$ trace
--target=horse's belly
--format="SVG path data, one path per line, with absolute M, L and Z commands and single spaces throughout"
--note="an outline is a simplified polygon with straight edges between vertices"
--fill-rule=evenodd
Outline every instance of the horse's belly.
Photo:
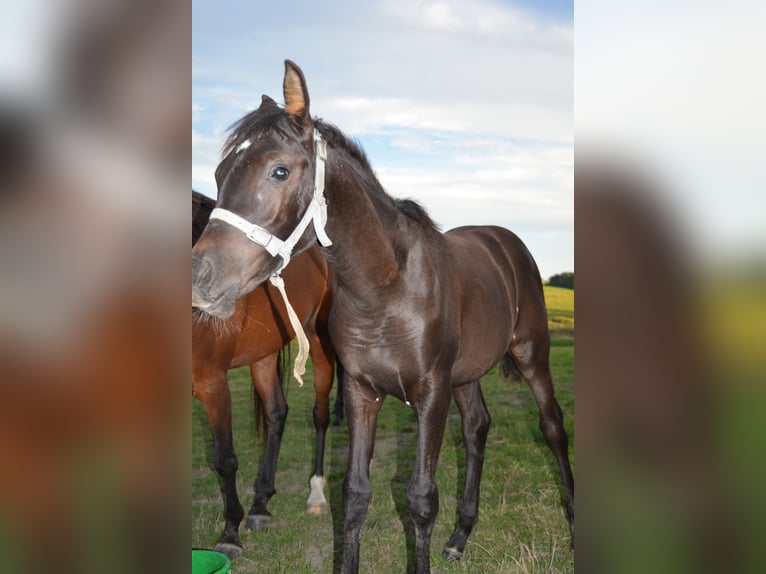
M 460 384 L 477 380 L 491 370 L 500 360 L 510 344 L 510 329 L 506 332 L 502 329 L 487 326 L 483 333 L 461 338 L 458 352 L 452 370 L 452 384 Z
M 512 307 L 509 291 L 504 286 L 501 277 L 483 270 L 465 278 L 463 285 L 463 295 L 460 306 L 458 349 L 452 371 L 453 383 L 458 384 L 476 380 L 494 367 L 508 349 L 513 335 L 513 328 L 516 312 Z

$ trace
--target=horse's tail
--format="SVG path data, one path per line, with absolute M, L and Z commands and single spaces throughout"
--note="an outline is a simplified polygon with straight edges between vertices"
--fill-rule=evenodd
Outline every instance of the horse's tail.
M 522 375 L 514 359 L 510 353 L 506 352 L 503 356 L 501 362 L 501 369 L 503 376 L 507 379 L 509 378 L 515 381 L 519 380 L 522 376 Z
M 255 442 L 261 441 L 265 439 L 266 426 L 265 409 L 263 404 L 257 392 L 253 389 L 253 400 L 255 424 Z M 280 349 L 277 361 L 277 376 L 278 384 L 284 393 L 285 388 L 286 376 L 289 371 L 289 365 L 291 361 L 291 347 L 289 342 Z

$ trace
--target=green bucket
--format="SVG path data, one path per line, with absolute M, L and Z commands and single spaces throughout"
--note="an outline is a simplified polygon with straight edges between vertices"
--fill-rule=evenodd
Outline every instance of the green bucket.
M 212 550 L 192 549 L 192 574 L 229 574 L 231 567 L 231 561 L 226 555 Z

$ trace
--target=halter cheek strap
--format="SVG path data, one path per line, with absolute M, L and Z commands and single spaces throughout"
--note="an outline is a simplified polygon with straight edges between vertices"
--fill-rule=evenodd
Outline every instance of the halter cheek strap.
M 280 272 L 289 264 L 294 247 L 303 235 L 308 226 L 312 223 L 318 240 L 323 247 L 330 247 L 332 243 L 325 230 L 327 219 L 327 205 L 324 193 L 327 147 L 316 127 L 313 133 L 315 148 L 315 176 L 313 197 L 306 211 L 296 227 L 287 239 L 282 240 L 267 230 L 226 209 L 216 207 L 210 214 L 210 220 L 220 220 L 243 232 L 249 240 L 261 246 L 273 257 L 279 256 L 282 260 L 279 266 L 270 279 L 271 284 L 278 289 L 284 301 L 292 327 L 298 339 L 299 351 L 294 364 L 294 375 L 302 387 L 303 383 L 302 376 L 305 372 L 305 366 L 309 350 L 309 344 L 299 319 L 288 299 Z M 251 141 L 247 140 L 237 148 L 237 152 L 249 147 Z

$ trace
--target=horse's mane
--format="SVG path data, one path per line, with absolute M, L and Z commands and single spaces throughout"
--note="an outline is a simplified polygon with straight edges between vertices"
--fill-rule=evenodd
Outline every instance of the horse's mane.
M 385 192 L 384 188 L 379 183 L 372 167 L 361 145 L 355 140 L 348 137 L 338 128 L 331 124 L 315 118 L 315 125 L 331 147 L 344 149 L 348 154 L 370 172 L 378 184 L 377 188 L 380 194 L 390 200 L 395 208 L 410 220 L 424 227 L 438 230 L 438 226 L 430 217 L 425 209 L 416 201 L 409 199 L 402 199 L 394 198 Z
M 438 225 L 434 223 L 424 208 L 414 200 L 394 198 L 387 194 L 378 181 L 373 169 L 364 151 L 358 141 L 348 137 L 338 128 L 334 125 L 315 117 L 313 121 L 315 126 L 325 139 L 329 147 L 343 150 L 369 172 L 377 185 L 378 192 L 389 201 L 393 207 L 412 221 L 423 227 L 438 230 Z M 284 137 L 289 136 L 278 120 L 285 115 L 283 109 L 275 105 L 262 104 L 259 108 L 249 113 L 230 126 L 229 133 L 222 149 L 222 157 L 226 157 L 246 140 L 256 141 L 275 131 Z
M 437 230 L 440 228 L 431 218 L 424 207 L 419 203 L 410 199 L 394 199 L 395 204 L 399 211 L 415 222 L 425 227 Z
M 193 238 L 192 247 L 197 242 L 209 220 L 210 214 L 215 207 L 216 201 L 196 191 L 192 190 L 192 216 Z

